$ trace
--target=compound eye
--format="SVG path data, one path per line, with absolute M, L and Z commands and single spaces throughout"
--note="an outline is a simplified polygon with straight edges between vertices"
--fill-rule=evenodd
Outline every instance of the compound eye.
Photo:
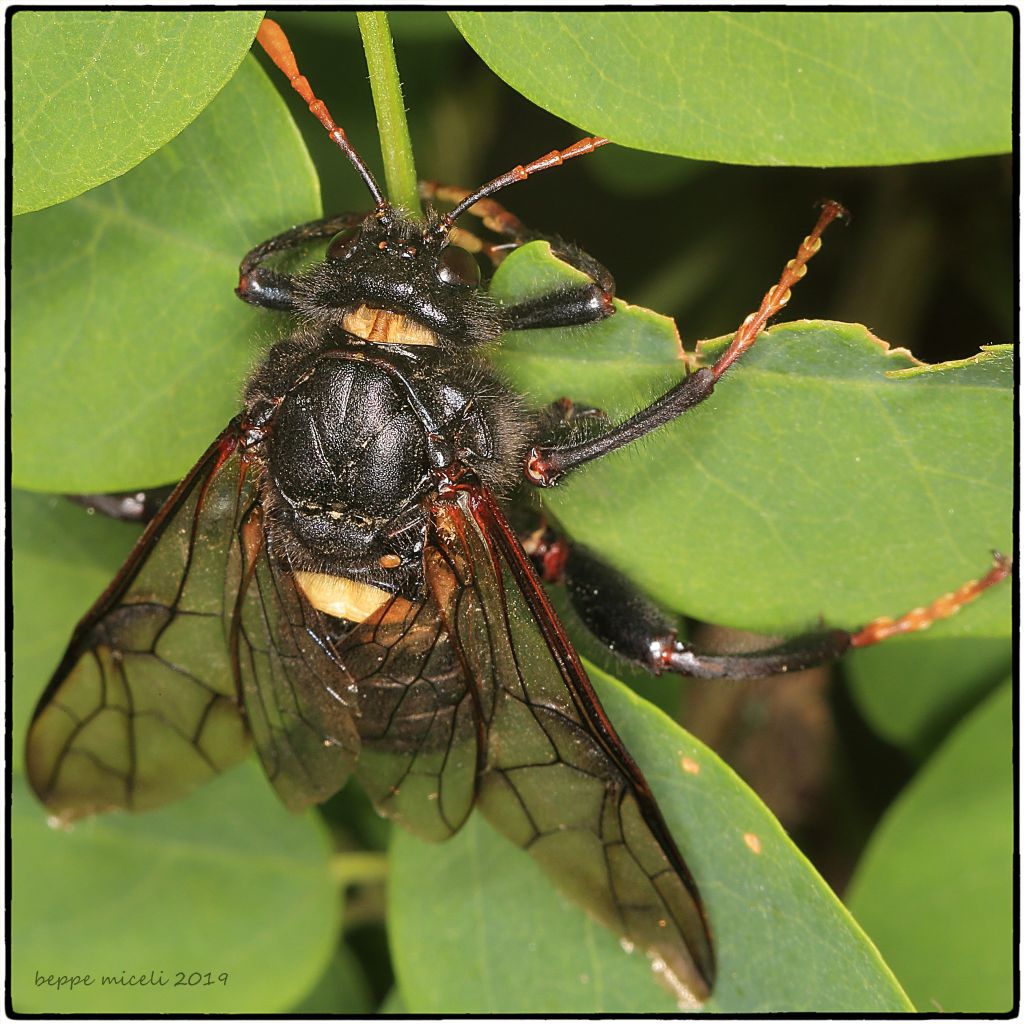
M 449 246 L 441 254 L 438 260 L 437 274 L 441 281 L 448 284 L 469 287 L 476 287 L 480 282 L 480 268 L 474 256 L 464 249 L 454 246 Z
M 328 260 L 341 261 L 348 259 L 355 250 L 361 233 L 359 227 L 350 227 L 336 234 L 329 243 L 326 255 Z

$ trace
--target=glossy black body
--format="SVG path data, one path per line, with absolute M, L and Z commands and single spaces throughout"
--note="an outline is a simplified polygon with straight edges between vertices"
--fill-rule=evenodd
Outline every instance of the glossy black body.
M 453 361 L 440 350 L 423 346 L 373 345 L 343 331 L 299 332 L 277 345 L 249 384 L 248 405 L 250 419 L 270 400 L 277 408 L 274 425 L 266 444 L 266 504 L 276 543 L 285 545 L 292 566 L 367 582 L 414 600 L 424 596 L 421 555 L 427 516 L 424 499 L 438 487 L 437 472 L 456 461 L 468 467 L 489 487 L 503 494 L 515 481 L 527 438 L 528 417 L 518 398 L 472 355 Z M 381 567 L 381 559 L 400 562 L 393 568 Z
M 278 26 L 264 21 L 258 38 L 368 184 L 375 209 L 296 225 L 253 249 L 241 263 L 237 295 L 253 305 L 292 313 L 295 323 L 251 376 L 243 407 L 155 515 L 115 579 L 79 623 L 35 713 L 26 749 L 27 775 L 38 797 L 64 821 L 110 809 L 147 810 L 179 798 L 256 749 L 270 783 L 295 810 L 329 799 L 354 772 L 378 810 L 425 839 L 442 840 L 458 832 L 475 806 L 509 839 L 530 853 L 563 890 L 628 942 L 645 950 L 684 1008 L 695 1008 L 712 994 L 716 973 L 714 934 L 700 892 L 646 780 L 609 720 L 523 546 L 500 505 L 522 481 L 548 487 L 573 469 L 637 440 L 707 399 L 724 373 L 788 296 L 836 209 L 824 214 L 776 286 L 713 368 L 701 368 L 618 426 L 596 421 L 568 435 L 543 411 L 534 413 L 481 361 L 477 350 L 509 331 L 588 324 L 613 314 L 614 281 L 597 260 L 550 237 L 553 252 L 584 273 L 586 281 L 503 306 L 489 296 L 473 251 L 492 259 L 538 236 L 487 197 L 498 189 L 605 144 L 593 137 L 514 169 L 473 192 L 440 189 L 456 209 L 417 220 L 392 207 L 300 72 Z M 578 549 L 563 564 L 576 608 L 599 639 L 649 669 L 701 676 L 756 675 L 828 660 L 845 650 L 851 635 L 838 631 L 793 647 L 739 657 L 704 656 L 677 640 L 670 620 L 598 557 Z M 284 270 L 275 257 L 327 241 L 324 257 L 298 274 Z M 453 224 L 465 212 L 478 216 L 505 241 L 488 245 Z
M 273 413 L 274 425 L 267 448 L 267 505 L 275 544 L 283 546 L 294 566 L 343 575 L 412 598 L 422 597 L 423 504 L 445 467 L 460 465 L 496 494 L 507 494 L 521 481 L 523 460 L 530 445 L 538 443 L 542 416 L 532 414 L 472 351 L 510 329 L 588 323 L 610 314 L 611 276 L 592 258 L 559 240 L 552 240 L 559 254 L 592 272 L 602 282 L 570 287 L 521 304 L 501 306 L 480 287 L 480 268 L 471 254 L 451 244 L 449 227 L 433 212 L 421 223 L 387 205 L 361 218 L 344 214 L 297 227 L 255 248 L 241 263 L 238 295 L 252 304 L 293 311 L 304 326 L 274 347 L 248 384 L 245 419 L 254 425 Z M 352 333 L 352 316 L 364 309 L 384 311 L 396 324 L 397 341 L 385 345 Z M 271 266 L 274 255 L 330 238 L 325 259 L 289 277 Z M 402 344 L 402 321 L 429 335 L 433 344 Z M 384 570 L 381 558 L 400 563 Z
M 168 802 L 244 757 L 251 741 L 277 794 L 295 810 L 328 799 L 354 771 L 377 809 L 428 840 L 456 833 L 476 805 L 504 835 L 530 852 L 563 889 L 621 936 L 647 950 L 683 1006 L 695 1007 L 711 993 L 716 971 L 712 933 L 701 895 L 642 773 L 617 735 L 500 502 L 524 481 L 546 487 L 577 467 L 634 441 L 710 397 L 719 374 L 702 368 L 618 426 L 586 410 L 583 431 L 559 430 L 558 415 L 531 411 L 481 360 L 478 349 L 507 331 L 586 324 L 614 314 L 612 275 L 583 252 L 555 240 L 552 249 L 586 275 L 585 280 L 518 303 L 498 304 L 481 285 L 481 268 L 470 251 L 456 246 L 452 218 L 431 214 L 420 223 L 381 201 L 370 214 L 334 216 L 290 229 L 251 250 L 241 264 L 237 295 L 251 304 L 293 313 L 295 326 L 268 354 L 247 385 L 244 407 L 158 512 L 114 581 L 79 624 L 35 714 L 27 749 L 28 775 L 40 799 L 65 819 L 116 808 L 143 810 Z M 677 640 L 668 620 L 615 573 L 580 552 L 575 602 L 598 637 L 653 671 L 725 675 L 728 659 L 703 657 Z M 277 265 L 277 255 L 327 241 L 324 258 L 294 275 Z M 511 243 L 476 249 L 490 257 L 535 237 L 498 207 L 496 223 Z M 841 646 L 830 642 L 813 648 L 816 659 L 833 657 Z M 768 663 L 747 661 L 745 675 Z
M 465 283 L 453 282 L 443 270 L 443 260 L 449 247 L 448 232 L 439 228 L 434 218 L 420 224 L 390 207 L 365 218 L 347 245 L 329 247 L 327 258 L 295 281 L 295 310 L 304 320 L 326 326 L 355 302 L 409 316 L 436 334 L 443 347 L 466 347 L 493 340 L 506 328 L 499 307 L 478 287 L 479 272 Z

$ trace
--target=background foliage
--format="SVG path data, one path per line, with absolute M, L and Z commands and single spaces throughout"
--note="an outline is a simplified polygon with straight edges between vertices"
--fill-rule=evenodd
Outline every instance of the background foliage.
M 502 197 L 527 223 L 578 241 L 614 271 L 623 298 L 677 319 L 684 349 L 732 331 L 792 254 L 822 194 L 840 198 L 856 215 L 849 231 L 832 230 L 789 312 L 828 320 L 775 328 L 727 379 L 707 408 L 555 494 L 557 516 L 681 614 L 763 631 L 798 632 L 823 615 L 840 626 L 908 608 L 983 572 L 990 547 L 1011 544 L 1012 355 L 997 346 L 1013 333 L 1012 170 L 1008 157 L 950 158 L 1009 150 L 1009 14 L 844 15 L 460 13 L 455 21 L 491 67 L 575 128 L 535 107 L 489 71 L 442 13 L 392 16 L 420 175 L 469 186 L 594 130 L 633 146 L 707 160 L 818 165 L 818 169 L 708 163 L 611 146 Z M 238 259 L 252 244 L 301 219 L 367 203 L 358 181 L 299 102 L 244 55 L 257 21 L 253 14 L 18 12 L 13 28 L 15 212 L 12 234 L 12 439 L 15 642 L 13 725 L 17 756 L 32 707 L 72 627 L 132 544 L 132 528 L 91 518 L 53 494 L 155 485 L 178 478 L 234 411 L 246 372 L 283 324 L 231 300 Z M 336 1012 L 670 1011 L 646 966 L 547 887 L 524 858 L 475 821 L 453 842 L 434 848 L 390 832 L 354 790 L 299 820 L 283 814 L 251 764 L 166 812 L 49 831 L 15 768 L 11 981 L 15 1008 L 29 1012 Z M 850 657 L 828 700 L 798 706 L 836 739 L 813 776 L 814 810 L 786 821 L 800 851 L 738 777 L 663 714 L 601 675 L 609 711 L 650 780 L 710 904 L 724 969 L 713 1010 L 899 1011 L 910 1006 L 888 967 L 830 890 L 850 893 L 850 905 L 917 1008 L 997 1012 L 1011 1007 L 1010 701 L 1009 586 L 928 634 Z M 538 403 L 565 392 L 621 413 L 655 394 L 681 372 L 679 340 L 665 317 L 626 307 L 602 328 L 510 340 L 500 364 Z M 376 172 L 376 132 L 353 14 L 280 13 L 303 69 Z M 229 984 L 55 986 L 48 976 L 125 971 L 230 975 Z M 509 259 L 494 286 L 510 296 L 566 272 L 538 248 Z M 693 728 L 696 694 L 662 679 L 637 688 Z M 778 711 L 771 696 L 742 694 L 731 732 L 752 734 Z M 65 89 L 76 67 L 97 70 L 116 88 Z M 95 152 L 55 131 L 71 119 L 91 125 Z M 786 774 L 795 751 L 779 743 L 770 772 Z M 923 894 L 943 892 L 943 921 L 934 923 Z M 379 879 L 390 842 L 387 921 Z M 602 89 L 633 100 L 618 111 Z

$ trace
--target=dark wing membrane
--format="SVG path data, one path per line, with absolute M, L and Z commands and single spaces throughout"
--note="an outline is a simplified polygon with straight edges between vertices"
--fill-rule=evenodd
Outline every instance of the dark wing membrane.
M 27 772 L 35 792 L 52 811 L 66 820 L 110 809 L 145 810 L 172 801 L 246 756 L 248 737 L 238 708 L 224 633 L 224 594 L 239 495 L 243 485 L 237 421 L 232 423 L 179 485 L 141 537 L 114 581 L 76 628 L 62 662 L 38 704 L 26 743 Z
M 116 578 L 76 629 L 64 658 L 38 706 L 27 740 L 29 782 L 46 805 L 65 820 L 112 809 L 147 810 L 179 798 L 247 755 L 251 733 L 267 774 L 284 800 L 295 809 L 324 799 L 343 785 L 358 754 L 353 695 L 345 690 L 347 678 L 324 635 L 323 619 L 298 593 L 293 578 L 267 550 L 258 473 L 241 452 L 241 432 L 236 419 L 176 489 L 140 539 Z
M 478 721 L 461 664 L 453 652 L 443 619 L 433 598 L 415 604 L 396 596 L 339 642 L 339 654 L 359 689 L 361 751 L 355 774 L 379 811 L 426 840 L 444 840 L 457 831 L 468 817 L 475 799 L 478 764 Z M 454 578 L 444 582 L 454 587 Z
M 237 538 L 241 557 L 231 563 L 241 575 L 231 590 L 239 595 L 230 619 L 229 647 L 253 740 L 267 775 L 283 801 L 294 811 L 322 801 L 338 791 L 351 773 L 360 748 L 355 724 L 356 690 L 327 637 L 326 617 L 302 598 L 293 575 L 271 549 L 259 495 L 252 495 L 242 510 Z
M 427 574 L 460 656 L 478 689 L 479 708 L 487 734 L 485 762 L 479 782 L 478 805 L 493 826 L 530 853 L 562 888 L 614 931 L 664 963 L 666 977 L 683 1003 L 706 1000 L 714 979 L 714 957 L 701 900 L 643 776 L 619 740 L 516 537 L 491 496 L 483 489 L 459 490 L 456 502 L 440 502 L 435 506 L 433 540 L 427 556 Z

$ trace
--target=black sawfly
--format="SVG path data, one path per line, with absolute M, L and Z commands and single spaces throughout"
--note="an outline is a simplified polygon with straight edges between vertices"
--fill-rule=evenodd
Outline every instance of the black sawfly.
M 696 885 L 643 776 L 605 714 L 542 585 L 542 578 L 575 578 L 580 614 L 598 637 L 649 669 L 704 677 L 765 675 L 815 664 L 950 613 L 1008 573 L 1002 558 L 985 578 L 899 621 L 879 620 L 854 633 L 834 629 L 752 655 L 709 656 L 676 639 L 669 620 L 597 558 L 539 530 L 521 539 L 498 500 L 522 480 L 546 487 L 576 468 L 634 441 L 701 403 L 786 300 L 841 206 L 830 202 L 778 281 L 714 365 L 697 371 L 626 421 L 611 427 L 596 416 L 584 432 L 563 429 L 576 412 L 569 403 L 535 414 L 479 359 L 478 349 L 509 331 L 588 324 L 613 314 L 614 281 L 606 269 L 581 250 L 551 238 L 552 249 L 589 281 L 503 307 L 482 291 L 479 256 L 495 264 L 510 249 L 539 237 L 489 196 L 510 184 L 598 148 L 607 140 L 592 137 L 518 167 L 471 192 L 426 185 L 424 199 L 453 206 L 420 222 L 389 203 L 354 148 L 300 74 L 282 31 L 266 20 L 257 37 L 355 167 L 374 201 L 371 212 L 330 217 L 289 229 L 252 250 L 241 263 L 238 295 L 250 304 L 295 314 L 296 329 L 273 347 L 248 384 L 244 406 L 154 516 L 121 570 L 78 627 L 35 712 L 26 749 L 29 780 L 40 799 L 62 821 L 114 809 L 142 811 L 173 801 L 256 750 L 276 792 L 294 810 L 324 801 L 354 773 L 380 812 L 421 836 L 438 841 L 455 834 L 476 806 L 500 832 L 530 853 L 561 887 L 616 933 L 647 952 L 684 1006 L 704 1002 L 716 980 L 712 930 Z M 277 267 L 277 256 L 326 241 L 326 257 L 308 270 L 290 275 Z M 454 224 L 466 212 L 480 217 L 502 242 L 486 245 Z

